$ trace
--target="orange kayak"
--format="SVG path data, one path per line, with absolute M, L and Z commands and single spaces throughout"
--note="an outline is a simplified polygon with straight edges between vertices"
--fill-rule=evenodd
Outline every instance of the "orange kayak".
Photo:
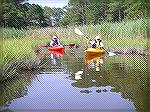
M 62 56 L 64 55 L 64 50 L 60 51 L 51 51 L 49 52 L 55 55 Z
M 48 50 L 51 51 L 64 51 L 64 47 L 62 46 L 57 46 L 55 47 L 48 47 Z

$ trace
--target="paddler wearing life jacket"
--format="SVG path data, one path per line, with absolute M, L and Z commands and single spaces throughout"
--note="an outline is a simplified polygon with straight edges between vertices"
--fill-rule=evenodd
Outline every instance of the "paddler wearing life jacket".
M 58 36 L 53 36 L 52 39 L 51 43 L 50 41 L 50 46 L 60 46 L 60 43 L 57 37 Z

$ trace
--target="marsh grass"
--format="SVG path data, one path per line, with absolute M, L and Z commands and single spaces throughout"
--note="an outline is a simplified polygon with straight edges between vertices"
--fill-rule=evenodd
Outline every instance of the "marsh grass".
M 58 28 L 51 28 L 51 27 L 32 30 L 21 30 L 5 28 L 1 29 L 2 33 L 1 37 L 3 37 L 0 42 L 1 54 L 1 58 L 0 63 L 2 67 L 8 65 L 11 61 L 16 60 L 34 60 L 36 57 L 34 51 L 33 53 L 33 49 L 37 46 L 41 44 L 46 44 L 50 42 L 53 35 L 57 35 L 58 36 L 61 43 L 62 44 L 68 44 L 73 43 L 78 44 L 81 46 L 85 46 L 87 41 L 88 40 L 84 37 L 93 38 L 97 35 L 100 35 L 103 41 L 106 48 L 109 47 L 128 47 L 145 48 L 147 42 L 146 31 L 147 26 L 147 21 L 143 19 L 135 21 L 124 21 L 120 23 L 109 23 L 103 22 L 99 25 L 79 26 L 74 26 L 66 28 L 56 27 Z M 75 27 L 80 29 L 85 35 L 84 36 L 80 36 L 74 33 L 74 29 Z

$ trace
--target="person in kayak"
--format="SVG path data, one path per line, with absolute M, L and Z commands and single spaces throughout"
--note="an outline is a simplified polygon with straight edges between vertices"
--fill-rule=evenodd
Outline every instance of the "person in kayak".
M 52 39 L 52 40 L 50 43 L 51 48 L 53 46 L 60 46 L 60 42 L 58 40 L 57 36 L 53 36 Z
M 91 48 L 104 48 L 104 45 L 101 39 L 100 38 L 99 34 L 98 36 L 96 36 L 94 40 L 90 39 L 88 40 L 87 44 L 88 46 L 86 47 Z

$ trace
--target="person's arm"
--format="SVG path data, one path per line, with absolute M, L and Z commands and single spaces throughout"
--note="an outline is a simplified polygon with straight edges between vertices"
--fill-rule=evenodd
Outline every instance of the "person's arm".
M 53 41 L 51 41 L 50 44 L 50 46 L 53 46 Z
M 58 44 L 60 47 L 60 42 L 58 40 Z
M 100 43 L 100 47 L 102 47 L 103 49 L 104 45 L 101 41 Z
M 90 45 L 91 43 L 92 45 L 96 42 L 94 41 L 90 41 Z

